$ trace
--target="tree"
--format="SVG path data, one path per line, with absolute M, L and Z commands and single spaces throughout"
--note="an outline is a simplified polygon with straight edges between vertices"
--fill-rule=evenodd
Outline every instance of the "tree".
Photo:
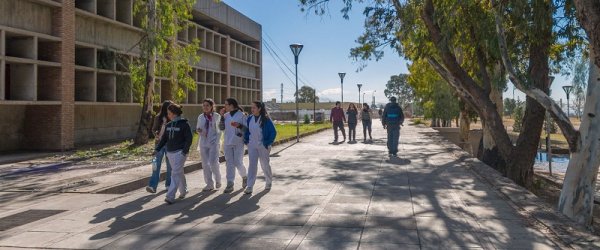
M 318 102 L 319 100 L 319 98 L 315 96 L 315 89 L 312 88 L 308 86 L 302 86 L 299 90 L 298 102 L 301 103 L 309 103 Z
M 586 92 L 589 70 L 589 59 L 587 55 L 584 54 L 580 56 L 580 60 L 575 63 L 573 73 L 573 91 L 574 99 L 572 104 L 575 108 L 575 113 L 580 120 L 582 119 L 583 106 L 585 103 Z
M 142 100 L 142 110 L 139 124 L 134 143 L 140 145 L 148 142 L 149 135 L 148 131 L 152 121 L 153 104 L 156 97 L 154 92 L 155 76 L 170 78 L 171 88 L 167 93 L 171 93 L 170 99 L 177 101 L 185 98 L 186 90 L 195 90 L 196 82 L 190 75 L 193 66 L 200 59 L 197 53 L 199 49 L 199 40 L 195 39 L 186 44 L 177 41 L 177 32 L 187 28 L 192 18 L 192 10 L 196 1 L 192 0 L 136 0 L 134 6 L 134 15 L 141 17 L 142 28 L 145 34 L 140 42 L 141 57 L 133 61 L 130 65 L 131 78 L 139 100 Z
M 522 128 L 522 123 L 524 112 L 524 104 L 520 101 L 515 103 L 515 107 L 514 107 L 512 116 L 514 117 L 513 131 L 516 132 L 521 132 Z
M 505 98 L 504 101 L 504 113 L 505 117 L 507 115 L 511 117 L 512 119 L 512 116 L 517 105 L 517 104 L 516 100 L 509 98 Z
M 385 96 L 388 98 L 393 97 L 391 96 L 397 97 L 398 102 L 404 107 L 408 104 L 412 103 L 414 99 L 414 91 L 412 87 L 408 83 L 408 74 L 401 74 L 397 75 L 392 75 L 386 85 L 386 89 L 384 91 Z

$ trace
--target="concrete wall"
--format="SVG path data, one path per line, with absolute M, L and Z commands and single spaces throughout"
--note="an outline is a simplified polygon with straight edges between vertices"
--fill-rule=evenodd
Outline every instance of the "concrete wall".
M 18 105 L 0 105 L 0 117 L 2 117 L 0 120 L 0 136 L 1 140 L 0 145 L 0 151 L 11 151 L 20 149 L 22 141 L 24 141 L 24 130 L 25 114 L 26 106 Z
M 213 19 L 242 33 L 250 37 L 256 41 L 261 41 L 262 29 L 260 25 L 251 19 L 242 14 L 238 11 L 232 8 L 223 2 L 217 2 L 213 0 L 197 0 L 195 5 L 194 10 Z
M 0 25 L 23 29 L 45 34 L 52 35 L 52 8 L 30 2 L 31 1 L 17 0 L 0 0 Z
M 75 105 L 75 145 L 82 145 L 94 143 L 111 142 L 133 138 L 136 132 L 141 111 L 141 105 Z
M 78 15 L 76 18 L 76 41 L 80 41 L 114 49 L 121 51 L 129 51 L 140 40 L 141 32 L 137 31 L 132 27 L 127 28 L 123 26 L 99 20 L 99 19 Z M 137 53 L 139 49 L 135 48 L 131 52 Z

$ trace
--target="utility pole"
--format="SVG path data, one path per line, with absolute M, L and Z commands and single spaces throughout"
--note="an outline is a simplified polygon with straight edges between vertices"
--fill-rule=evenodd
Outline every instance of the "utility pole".
M 313 122 L 316 122 L 316 88 L 314 88 L 313 103 Z
M 283 103 L 283 83 L 281 83 L 281 98 L 280 96 L 281 100 L 280 98 L 280 103 Z

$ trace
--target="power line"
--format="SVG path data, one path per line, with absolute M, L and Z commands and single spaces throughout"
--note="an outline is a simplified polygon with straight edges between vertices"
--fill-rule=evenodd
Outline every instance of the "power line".
M 267 40 L 263 40 L 265 43 L 266 48 L 276 55 L 276 60 L 278 59 L 288 70 L 292 75 L 295 75 L 295 73 L 287 64 L 277 53 L 272 47 Z M 298 77 L 300 82 L 304 85 L 308 85 L 312 87 L 313 88 L 315 88 L 312 84 L 308 83 L 301 78 L 302 77 Z M 298 75 L 300 76 L 300 74 Z
M 265 30 L 266 39 L 267 37 L 268 41 L 269 39 L 271 44 L 270 47 L 274 47 L 276 49 L 282 54 L 283 54 L 284 60 L 285 58 L 287 62 L 294 61 L 289 58 L 289 57 L 285 56 L 288 54 L 284 52 L 277 46 L 277 44 L 268 33 L 267 34 Z M 298 73 L 299 79 L 304 85 L 308 85 L 312 87 L 314 88 L 314 87 L 301 72 Z M 287 67 L 293 75 L 294 73 L 295 72 L 291 72 L 291 68 L 289 67 Z

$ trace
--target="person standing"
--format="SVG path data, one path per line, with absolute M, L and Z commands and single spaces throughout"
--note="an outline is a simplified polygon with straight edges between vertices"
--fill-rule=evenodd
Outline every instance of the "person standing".
M 396 97 L 390 97 L 390 103 L 386 104 L 381 119 L 384 129 L 387 129 L 387 143 L 388 151 L 390 156 L 397 157 L 398 150 L 398 146 L 400 134 L 400 126 L 402 126 L 404 121 L 404 117 L 403 112 L 397 101 Z
M 232 98 L 225 99 L 225 108 L 221 109 L 220 113 L 221 117 L 219 125 L 220 129 L 225 131 L 224 138 L 224 148 L 226 164 L 226 173 L 227 185 L 224 191 L 226 193 L 231 193 L 234 189 L 235 174 L 236 168 L 242 179 L 242 188 L 246 188 L 247 184 L 247 172 L 243 162 L 244 150 L 244 135 L 247 128 L 245 125 L 247 118 L 243 111 L 240 107 L 236 99 Z
M 221 131 L 218 127 L 218 124 L 221 118 L 219 114 L 214 111 L 214 101 L 211 99 L 205 99 L 203 102 L 203 113 L 198 116 L 196 130 L 199 135 L 199 141 L 198 146 L 201 156 L 204 178 L 206 185 L 202 190 L 205 191 L 212 191 L 221 187 L 221 175 L 219 167 L 220 145 Z
M 346 118 L 344 114 L 343 109 L 340 107 L 341 105 L 340 101 L 336 102 L 335 107 L 331 110 L 330 119 L 332 121 L 334 130 L 334 143 L 338 143 L 338 129 L 341 130 L 342 134 L 344 138 L 343 142 L 344 141 L 346 140 L 346 136 L 344 126 L 345 121 L 346 123 Z
M 356 128 L 358 120 L 357 118 L 358 114 L 357 108 L 356 107 L 354 103 L 350 103 L 348 109 L 346 113 L 348 117 L 349 137 L 349 142 L 356 142 Z
M 270 164 L 270 152 L 276 137 L 277 133 L 274 125 L 267 113 L 264 103 L 256 100 L 252 105 L 252 114 L 246 119 L 248 129 L 245 134 L 244 141 L 248 146 L 249 163 L 248 170 L 248 185 L 243 193 L 247 194 L 251 194 L 257 177 L 257 168 L 258 162 L 260 159 L 261 168 L 264 174 L 266 183 L 265 190 L 270 190 L 272 186 L 272 172 Z
M 183 112 L 181 106 L 177 104 L 171 104 L 167 109 L 168 118 L 171 120 L 167 125 L 159 143 L 155 148 L 155 155 L 157 155 L 162 148 L 166 146 L 167 158 L 170 162 L 172 168 L 171 179 L 171 184 L 167 192 L 165 202 L 172 205 L 175 201 L 175 196 L 178 189 L 180 194 L 179 198 L 184 199 L 188 192 L 186 188 L 186 181 L 184 173 L 184 165 L 186 160 L 192 143 L 193 137 L 192 131 L 187 119 L 181 117 Z
M 167 113 L 167 110 L 170 105 L 174 103 L 168 100 L 162 103 L 160 112 L 156 116 L 153 122 L 152 128 L 152 132 L 155 137 L 155 147 L 159 144 L 161 138 L 165 131 L 166 126 L 169 121 Z M 150 193 L 156 193 L 157 188 L 160 180 L 161 168 L 163 158 L 166 156 L 166 147 L 163 146 L 162 148 L 158 150 L 157 154 L 155 154 L 153 170 L 146 191 Z M 166 172 L 165 186 L 167 191 L 171 181 L 171 166 L 168 159 L 165 159 L 167 171 Z
M 366 142 L 367 138 L 367 130 L 368 132 L 369 138 L 372 142 L 372 134 L 371 136 L 372 130 L 372 121 L 371 110 L 368 104 L 369 103 L 363 103 L 363 108 L 360 115 L 363 127 L 363 138 L 364 138 L 363 142 Z

